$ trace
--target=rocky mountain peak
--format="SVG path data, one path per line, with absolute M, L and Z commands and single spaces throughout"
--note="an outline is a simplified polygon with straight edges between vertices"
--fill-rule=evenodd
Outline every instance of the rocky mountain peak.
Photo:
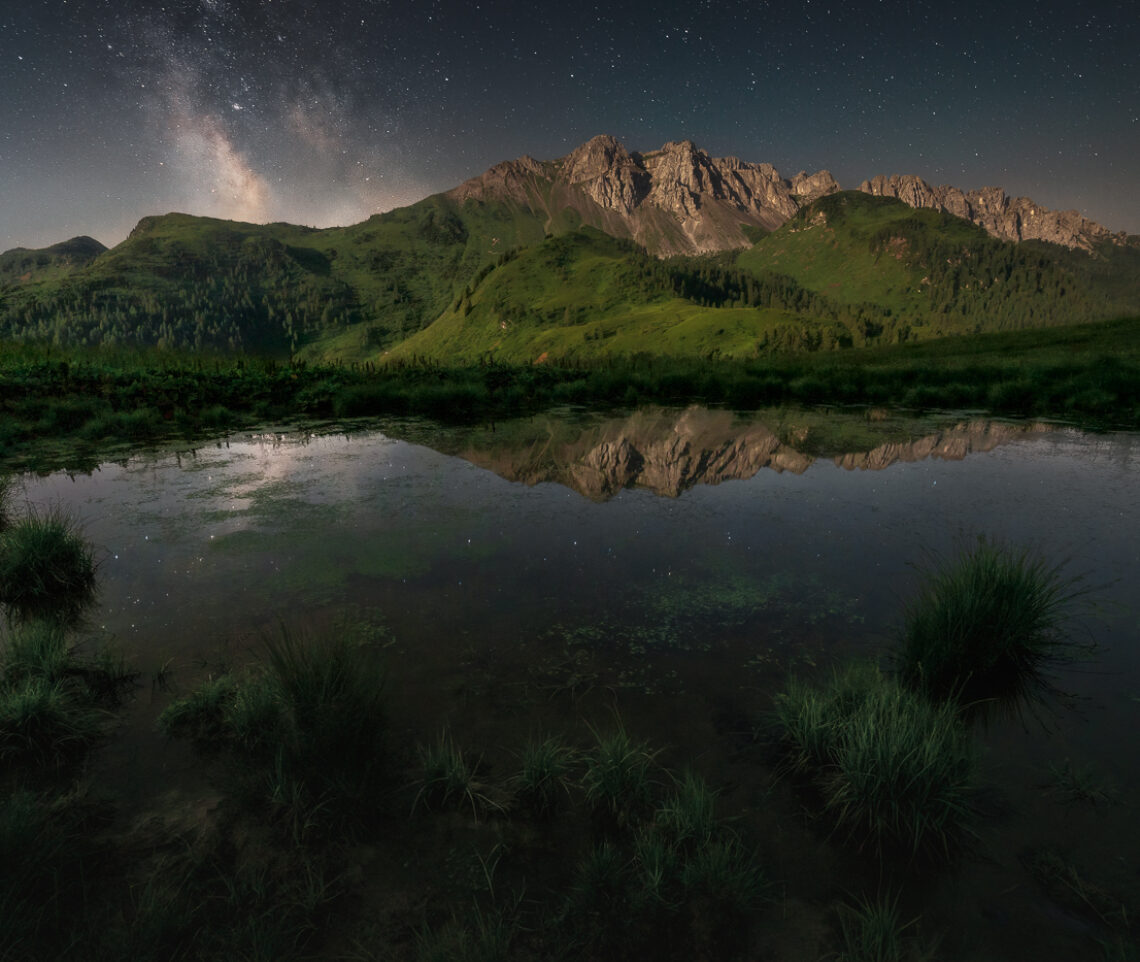
M 460 203 L 468 199 L 508 201 L 547 216 L 549 225 L 562 220 L 568 208 L 578 214 L 578 221 L 618 236 L 631 238 L 659 256 L 711 252 L 750 246 L 751 240 L 744 228 L 777 229 L 806 204 L 842 189 L 829 171 L 799 172 L 787 180 L 770 164 L 746 162 L 736 157 L 714 158 L 689 139 L 670 141 L 657 150 L 631 153 L 616 137 L 598 134 L 559 160 L 540 162 L 528 156 L 498 164 L 448 193 Z M 998 238 L 1011 241 L 1037 239 L 1088 250 L 1106 239 L 1123 244 L 1127 235 L 1114 235 L 1073 211 L 1053 212 L 1025 198 L 1010 199 L 1000 187 L 988 187 L 967 192 L 948 186 L 934 187 L 913 174 L 866 179 L 859 190 L 878 196 L 894 197 L 913 207 L 931 207 L 971 221 Z
M 561 160 L 561 174 L 568 183 L 579 188 L 602 208 L 628 214 L 643 200 L 649 188 L 649 180 L 645 170 L 616 138 L 608 135 L 598 135 Z
M 965 192 L 956 187 L 945 185 L 934 187 L 915 175 L 880 175 L 863 182 L 858 189 L 875 196 L 894 197 L 913 207 L 932 208 L 966 219 L 982 227 L 993 236 L 1008 241 L 1040 240 L 1089 251 L 1105 240 L 1123 244 L 1127 235 L 1116 235 L 1073 210 L 1058 212 L 1047 209 L 1026 198 L 1009 198 L 1002 188 L 991 186 Z
M 670 141 L 657 150 L 641 153 L 629 151 L 611 135 L 598 135 L 558 160 L 543 164 L 526 157 L 500 164 L 451 191 L 449 196 L 461 202 L 469 198 L 509 200 L 546 214 L 552 222 L 570 208 L 586 223 L 615 235 L 630 237 L 660 256 L 734 249 L 750 245 L 744 227 L 776 228 L 796 212 L 801 205 L 840 188 L 827 171 L 799 175 L 795 183 L 782 178 L 772 165 L 747 163 L 735 157 L 715 159 L 690 140 Z

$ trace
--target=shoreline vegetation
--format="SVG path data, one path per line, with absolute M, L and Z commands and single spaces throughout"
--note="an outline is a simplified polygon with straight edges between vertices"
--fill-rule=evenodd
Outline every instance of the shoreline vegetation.
M 68 467 L 92 462 L 100 451 L 220 433 L 255 424 L 294 418 L 337 419 L 377 415 L 420 415 L 443 421 L 479 421 L 531 414 L 553 406 L 633 407 L 641 403 L 698 403 L 744 410 L 776 405 L 882 406 L 913 411 L 972 410 L 999 416 L 1052 418 L 1095 429 L 1140 427 L 1140 317 L 1079 326 L 962 336 L 911 344 L 810 353 L 770 354 L 750 360 L 655 356 L 614 357 L 603 360 L 554 360 L 534 365 L 481 364 L 450 368 L 418 359 L 385 365 L 321 365 L 266 357 L 181 354 L 157 350 L 87 349 L 6 343 L 0 349 L 0 459 L 16 470 L 34 465 L 47 440 L 67 443 L 55 457 Z

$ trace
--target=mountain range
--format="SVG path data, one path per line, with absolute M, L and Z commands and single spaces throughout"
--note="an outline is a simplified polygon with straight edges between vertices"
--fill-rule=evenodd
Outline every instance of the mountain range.
M 967 192 L 907 176 L 875 177 L 845 192 L 827 170 L 785 178 L 770 165 L 710 156 L 688 141 L 671 142 L 655 152 L 630 152 L 614 138 L 599 135 L 556 161 L 525 158 L 504 162 L 442 194 L 348 227 L 319 230 L 287 224 L 255 225 L 177 214 L 143 218 L 125 241 L 109 250 L 91 238 L 77 238 L 41 250 L 0 253 L 0 337 L 68 344 L 153 344 L 162 348 L 256 351 L 355 361 L 422 358 L 461 363 L 489 357 L 520 361 L 644 352 L 736 357 L 774 350 L 818 350 L 1004 328 L 1057 325 L 1140 312 L 1140 238 L 1111 232 L 1071 211 L 1058 213 L 991 187 Z

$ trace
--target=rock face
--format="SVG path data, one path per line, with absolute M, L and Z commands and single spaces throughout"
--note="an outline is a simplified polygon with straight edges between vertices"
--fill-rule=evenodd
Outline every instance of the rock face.
M 1040 206 L 1027 198 L 1009 198 L 1000 187 L 987 187 L 967 192 L 948 185 L 933 187 L 915 175 L 895 175 L 888 177 L 880 175 L 862 183 L 859 190 L 869 194 L 896 198 L 913 207 L 933 208 L 968 220 L 982 227 L 993 236 L 1007 241 L 1040 240 L 1089 251 L 1101 242 L 1125 243 L 1126 234 L 1114 234 L 1073 210 L 1058 212 Z
M 581 223 L 633 240 L 659 256 L 711 252 L 751 246 L 746 228 L 777 229 L 807 203 L 842 189 L 828 171 L 800 172 L 788 180 L 769 164 L 745 162 L 735 157 L 713 158 L 690 141 L 671 142 L 651 153 L 630 152 L 612 136 L 601 134 L 556 161 L 538 161 L 528 156 L 496 165 L 447 193 L 453 200 L 504 201 L 547 217 L 548 230 L 558 224 Z M 868 194 L 897 198 L 912 207 L 933 207 L 977 224 L 997 238 L 1012 241 L 1038 239 L 1089 251 L 1102 242 L 1127 243 L 1127 235 L 1113 233 L 1073 211 L 1053 212 L 1026 198 L 1008 198 L 1000 187 L 988 187 L 968 192 L 949 186 L 932 187 L 916 175 L 894 176 L 865 180 L 859 189 Z
M 827 170 L 786 180 L 771 165 L 747 163 L 736 158 L 712 158 L 690 141 L 670 142 L 657 151 L 642 154 L 629 152 L 616 138 L 604 135 L 592 139 L 561 159 L 544 163 L 525 157 L 498 165 L 449 192 L 452 200 L 505 200 L 545 214 L 551 223 L 571 210 L 585 224 L 632 239 L 659 255 L 709 252 L 749 246 L 746 226 L 774 230 L 812 199 L 841 189 Z

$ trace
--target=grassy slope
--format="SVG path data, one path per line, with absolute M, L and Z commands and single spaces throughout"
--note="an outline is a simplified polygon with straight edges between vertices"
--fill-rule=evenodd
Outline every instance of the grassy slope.
M 1140 255 L 1125 251 L 1095 258 L 1042 245 L 1015 245 L 997 241 L 966 221 L 931 210 L 915 210 L 897 201 L 850 192 L 819 200 L 783 227 L 735 257 L 670 262 L 669 270 L 651 270 L 640 252 L 588 228 L 544 242 L 487 275 L 469 297 L 457 298 L 432 325 L 382 355 L 389 360 L 428 358 L 448 365 L 490 358 L 517 364 L 548 358 L 584 359 L 633 354 L 746 357 L 769 352 L 936 338 L 951 335 L 1068 325 L 1134 313 L 1140 302 L 1132 277 L 1140 277 Z M 749 277 L 780 288 L 780 276 L 812 297 L 745 306 L 740 283 Z M 674 270 L 708 273 L 708 283 L 686 299 L 676 294 Z
M 41 249 L 16 248 L 0 253 L 0 293 L 7 286 L 15 286 L 47 280 L 59 280 L 86 265 L 106 249 L 101 243 L 89 237 L 81 236 Z
M 1017 245 L 993 239 L 982 229 L 954 216 L 927 209 L 913 209 L 894 199 L 872 197 L 855 191 L 819 199 L 778 230 L 737 256 L 737 266 L 757 275 L 770 270 L 789 275 L 804 287 L 840 304 L 874 303 L 911 325 L 911 335 L 917 338 L 1077 323 L 1134 313 L 1140 306 L 1140 249 L 1107 247 L 1094 256 L 1043 243 Z
M 145 218 L 127 240 L 77 271 L 50 273 L 0 292 L 0 334 L 82 344 L 105 342 L 110 331 L 118 342 L 156 343 L 164 334 L 172 346 L 226 348 L 237 330 L 243 347 L 274 351 L 330 339 L 341 358 L 405 336 L 430 323 L 473 275 L 504 250 L 543 239 L 543 224 L 527 213 L 468 202 L 462 208 L 441 195 L 349 227 L 320 230 L 285 224 L 256 225 L 176 214 Z M 311 352 L 317 357 L 330 353 L 319 345 Z
M 429 357 L 449 365 L 486 358 L 529 363 L 544 356 L 581 359 L 638 354 L 745 357 L 774 350 L 786 351 L 1072 323 L 1134 313 L 1140 306 L 1140 247 L 1107 251 L 1095 258 L 1042 245 L 1005 245 L 960 219 L 853 192 L 822 198 L 746 252 L 664 270 L 640 251 L 581 225 L 581 216 L 552 185 L 536 177 L 528 203 L 455 203 L 442 194 L 350 227 L 319 230 L 284 224 L 252 225 L 175 214 L 145 219 L 128 240 L 82 267 L 59 268 L 0 291 L 0 336 L 69 344 L 152 344 L 183 350 L 247 350 L 328 362 Z M 776 274 L 812 297 L 745 300 L 739 278 L 772 282 Z M 723 274 L 686 298 L 677 295 L 676 271 L 702 272 L 715 260 Z
M 755 353 L 759 336 L 780 321 L 795 322 L 800 319 L 781 310 L 705 308 L 675 296 L 647 269 L 643 256 L 630 246 L 589 228 L 549 239 L 494 269 L 469 297 L 460 298 L 428 328 L 394 347 L 385 357 L 386 361 L 427 357 L 460 364 L 489 356 L 504 362 L 527 363 L 543 357 L 597 358 L 615 354 L 643 354 L 747 356 Z
M 881 253 L 871 249 L 870 238 L 879 231 L 910 217 L 917 217 L 932 229 L 950 231 L 948 239 L 974 239 L 977 229 L 958 218 L 945 218 L 931 210 L 915 211 L 896 201 L 862 203 L 863 194 L 844 195 L 842 205 L 815 206 L 739 255 L 737 265 L 756 274 L 769 270 L 792 276 L 809 290 L 820 292 L 841 303 L 875 302 L 903 314 L 925 315 L 929 301 L 922 287 L 923 270 L 907 264 L 900 248 Z

